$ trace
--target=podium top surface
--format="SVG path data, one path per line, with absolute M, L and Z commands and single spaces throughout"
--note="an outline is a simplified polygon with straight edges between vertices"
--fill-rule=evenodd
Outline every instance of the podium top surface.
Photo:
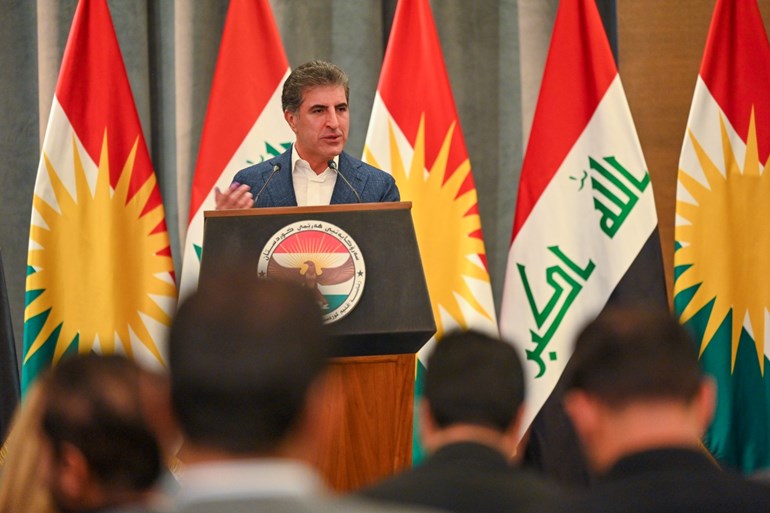
M 334 212 L 343 212 L 389 210 L 410 210 L 412 206 L 412 201 L 400 202 L 362 203 L 328 205 L 314 206 L 302 206 L 257 208 L 222 210 L 212 210 L 204 211 L 204 218 L 233 217 L 290 214 L 310 214 Z

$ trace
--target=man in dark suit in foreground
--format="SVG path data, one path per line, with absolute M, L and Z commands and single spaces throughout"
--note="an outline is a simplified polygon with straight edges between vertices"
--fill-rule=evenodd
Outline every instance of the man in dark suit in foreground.
M 399 193 L 392 176 L 357 159 L 343 151 L 348 136 L 349 124 L 349 80 L 347 74 L 336 65 L 322 61 L 311 61 L 294 69 L 283 85 L 282 104 L 285 119 L 297 137 L 292 147 L 281 155 L 239 171 L 226 191 L 215 190 L 216 209 L 320 205 L 351 203 L 399 201 Z
M 519 421 L 524 397 L 524 384 L 521 365 L 515 350 L 511 345 L 476 332 L 453 333 L 442 339 L 428 360 L 423 401 L 420 407 L 420 438 L 430 455 L 423 464 L 363 491 L 361 495 L 377 500 L 431 506 L 462 513 L 515 513 L 537 504 L 556 493 L 555 487 L 538 476 L 525 472 L 512 464 L 518 438 Z
M 668 313 L 629 309 L 607 311 L 586 327 L 577 340 L 574 353 L 566 371 L 565 407 L 585 448 L 590 463 L 599 475 L 597 482 L 582 495 L 554 506 L 553 511 L 615 513 L 683 512 L 716 513 L 739 512 L 770 512 L 770 489 L 747 481 L 720 468 L 706 453 L 699 440 L 712 418 L 715 401 L 715 384 L 701 374 L 696 347 L 684 329 Z
M 173 321 L 169 341 L 169 357 L 172 403 L 185 438 L 183 464 L 176 509 L 185 513 L 201 512 L 342 513 L 354 511 L 368 513 L 393 513 L 393 510 L 353 499 L 332 499 L 317 473 L 310 464 L 318 453 L 322 430 L 328 429 L 328 395 L 324 387 L 329 349 L 320 309 L 310 291 L 291 284 L 257 279 L 255 274 L 231 271 L 220 275 L 202 285 L 181 304 Z

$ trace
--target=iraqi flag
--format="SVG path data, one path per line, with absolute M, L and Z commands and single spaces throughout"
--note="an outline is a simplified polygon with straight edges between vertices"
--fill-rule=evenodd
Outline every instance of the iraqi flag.
M 32 210 L 28 256 L 22 377 L 23 391 L 46 368 L 57 363 L 64 355 L 79 352 L 123 353 L 150 365 L 163 365 L 164 341 L 176 300 L 176 286 L 163 205 L 130 88 L 106 0 L 81 0 L 78 4 L 63 59 L 37 173 Z
M 522 350 L 528 397 L 522 427 L 528 427 L 551 394 L 571 356 L 574 340 L 579 331 L 611 302 L 652 302 L 663 307 L 667 305 L 655 207 L 650 179 L 615 62 L 594 0 L 561 0 L 558 10 L 531 132 L 522 168 L 500 318 L 501 335 L 514 341 Z M 556 446 L 562 434 L 554 428 L 547 435 Z
M 268 0 L 232 0 L 225 23 L 218 60 L 212 85 L 191 192 L 190 214 L 184 252 L 180 290 L 180 299 L 197 289 L 203 240 L 204 211 L 215 209 L 214 191 L 216 186 L 223 190 L 229 186 L 236 172 L 248 166 L 279 155 L 289 148 L 295 137 L 284 119 L 281 104 L 282 85 L 290 72 L 288 63 Z
M 721 463 L 747 473 L 770 466 L 770 380 L 767 375 L 769 350 L 767 321 L 770 302 L 770 261 L 770 174 L 766 170 L 770 149 L 770 48 L 756 0 L 718 0 L 716 5 L 696 86 L 679 163 L 674 265 L 674 305 L 679 319 L 695 336 L 703 369 L 716 379 L 718 387 L 717 407 L 714 420 L 704 439 L 704 444 Z

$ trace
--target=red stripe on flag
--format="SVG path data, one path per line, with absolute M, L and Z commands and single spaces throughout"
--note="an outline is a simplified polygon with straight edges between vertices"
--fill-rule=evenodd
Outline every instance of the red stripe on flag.
M 612 53 L 594 0 L 572 0 L 561 2 L 557 14 L 529 140 L 522 168 L 513 231 L 513 239 L 528 217 L 534 206 L 586 126 L 617 73 Z
M 314 230 L 310 230 L 293 234 L 286 238 L 284 243 L 276 247 L 274 251 L 276 253 L 348 253 L 348 249 L 336 238 L 326 233 Z
M 288 63 L 268 0 L 232 0 L 227 15 L 214 77 L 191 192 L 190 221 L 198 210 L 226 166 L 267 104 L 288 69 Z
M 770 47 L 759 9 L 756 1 L 719 0 L 713 15 L 700 72 L 701 77 L 712 95 L 730 120 L 733 127 L 743 140 L 747 141 L 751 111 L 754 108 L 760 161 L 765 164 L 770 152 L 770 69 L 767 65 L 770 60 Z
M 131 91 L 126 71 L 108 8 L 105 0 L 81 0 L 78 4 L 64 55 L 56 89 L 57 98 L 89 156 L 98 164 L 106 131 L 108 146 L 110 181 L 115 186 L 134 143 L 138 145 L 129 191 L 129 200 L 142 184 L 154 173 Z M 155 186 L 145 207 L 145 213 L 161 203 L 159 189 Z
M 383 64 L 378 91 L 389 111 L 412 146 L 414 146 L 421 117 L 425 113 L 426 167 L 431 168 L 444 138 L 452 123 L 456 122 L 447 163 L 447 179 L 467 157 L 466 149 L 430 6 L 427 0 L 399 0 Z

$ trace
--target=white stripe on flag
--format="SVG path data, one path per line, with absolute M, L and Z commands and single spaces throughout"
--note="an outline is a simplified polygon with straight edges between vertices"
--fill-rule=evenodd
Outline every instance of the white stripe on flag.
M 533 359 L 523 358 L 529 394 L 522 426 L 528 426 L 553 389 L 571 355 L 574 338 L 580 329 L 600 312 L 611 294 L 657 225 L 652 186 L 648 182 L 643 192 L 635 191 L 639 199 L 612 238 L 601 229 L 600 222 L 602 215 L 594 206 L 595 198 L 607 205 L 608 199 L 593 189 L 594 180 L 606 184 L 605 179 L 589 167 L 589 157 L 614 173 L 614 169 L 605 159 L 613 156 L 638 182 L 644 180 L 647 170 L 619 77 L 617 75 L 591 119 L 540 198 L 511 246 L 501 319 L 502 336 L 512 339 L 523 351 L 536 349 L 530 329 L 542 336 L 552 327 L 555 331 L 541 355 L 542 367 Z M 562 292 L 556 307 L 540 327 L 536 325 L 521 275 L 521 265 L 527 277 L 535 304 L 541 311 L 560 287 Z M 571 304 L 566 300 L 572 287 L 570 280 L 577 281 L 582 288 Z M 580 278 L 568 262 L 576 269 L 588 270 L 590 265 L 595 266 L 588 278 Z M 555 317 L 561 310 L 565 314 L 559 322 Z M 545 281 L 549 275 L 554 283 Z M 543 376 L 536 377 L 543 368 Z

